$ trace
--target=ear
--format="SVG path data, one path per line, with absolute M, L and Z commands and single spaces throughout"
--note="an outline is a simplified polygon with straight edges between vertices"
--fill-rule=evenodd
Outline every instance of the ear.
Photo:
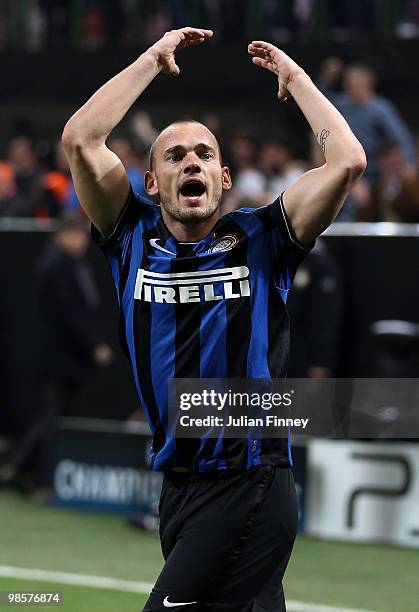
M 145 189 L 149 196 L 156 196 L 159 192 L 155 175 L 153 171 L 151 171 L 147 170 L 145 174 L 144 181 Z
M 225 165 L 222 169 L 222 186 L 223 190 L 230 190 L 232 186 L 232 181 L 229 168 Z

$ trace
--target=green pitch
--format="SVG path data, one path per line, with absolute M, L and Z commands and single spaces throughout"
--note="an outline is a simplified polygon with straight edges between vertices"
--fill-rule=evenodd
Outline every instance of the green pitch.
M 11 492 L 1 492 L 0 497 L 0 566 L 39 569 L 83 575 L 104 576 L 129 581 L 152 583 L 158 574 L 162 561 L 157 537 L 145 534 L 128 526 L 122 519 L 113 516 L 49 508 Z M 301 537 L 297 542 L 287 573 L 285 586 L 288 599 L 332 606 L 365 609 L 382 612 L 417 612 L 419 608 L 419 551 L 379 546 L 355 545 L 323 542 Z M 60 591 L 64 596 L 64 605 L 60 607 L 31 606 L 29 610 L 63 610 L 67 612 L 139 612 L 146 599 L 146 594 L 99 588 L 2 577 L 0 581 L 0 590 Z

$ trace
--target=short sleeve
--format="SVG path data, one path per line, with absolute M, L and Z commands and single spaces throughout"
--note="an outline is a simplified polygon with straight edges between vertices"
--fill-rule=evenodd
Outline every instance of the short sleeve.
M 127 230 L 127 229 L 136 225 L 141 215 L 141 208 L 144 204 L 138 196 L 137 197 L 130 186 L 130 191 L 126 201 L 118 217 L 113 230 L 106 236 L 102 235 L 100 231 L 92 224 L 91 228 L 92 238 L 95 243 L 100 247 L 106 249 L 111 248 L 121 241 L 123 235 Z
M 277 275 L 278 288 L 283 292 L 287 292 L 291 288 L 294 277 L 299 265 L 311 251 L 315 245 L 315 241 L 308 245 L 300 242 L 296 237 L 291 224 L 287 216 L 283 203 L 282 193 L 281 196 L 271 204 L 255 210 L 255 214 L 262 222 L 266 231 L 269 233 L 270 238 L 273 268 Z
M 151 204 L 135 194 L 131 186 L 129 195 L 112 231 L 107 236 L 103 236 L 97 228 L 92 224 L 91 228 L 92 238 L 95 243 L 103 250 L 108 260 L 116 287 L 120 285 L 121 277 L 125 275 L 124 270 L 128 269 L 131 255 L 133 235 L 136 228 L 144 216 L 154 212 L 155 205 Z

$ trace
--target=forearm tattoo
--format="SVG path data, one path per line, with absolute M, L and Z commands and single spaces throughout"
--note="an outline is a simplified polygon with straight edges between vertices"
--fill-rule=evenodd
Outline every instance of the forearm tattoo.
M 320 136 L 317 132 L 316 134 L 316 138 L 323 152 L 325 154 L 326 142 L 327 139 L 330 134 L 330 130 L 324 129 L 320 132 Z

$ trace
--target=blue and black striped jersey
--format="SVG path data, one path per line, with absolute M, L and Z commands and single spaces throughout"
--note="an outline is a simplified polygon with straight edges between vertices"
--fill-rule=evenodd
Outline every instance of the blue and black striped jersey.
M 209 235 L 199 242 L 188 245 L 178 243 L 163 222 L 159 206 L 143 201 L 131 192 L 113 232 L 105 239 L 93 228 L 93 238 L 104 250 L 110 264 L 120 306 L 120 339 L 132 365 L 137 390 L 153 434 L 151 467 L 155 470 L 185 467 L 201 472 L 224 469 L 241 471 L 263 464 L 289 466 L 291 462 L 289 443 L 284 439 L 230 439 L 226 438 L 178 439 L 168 436 L 165 427 L 168 405 L 168 378 L 280 378 L 286 375 L 289 347 L 289 325 L 285 302 L 297 267 L 309 250 L 294 238 L 280 198 L 272 204 L 256 209 L 239 209 L 220 218 Z

